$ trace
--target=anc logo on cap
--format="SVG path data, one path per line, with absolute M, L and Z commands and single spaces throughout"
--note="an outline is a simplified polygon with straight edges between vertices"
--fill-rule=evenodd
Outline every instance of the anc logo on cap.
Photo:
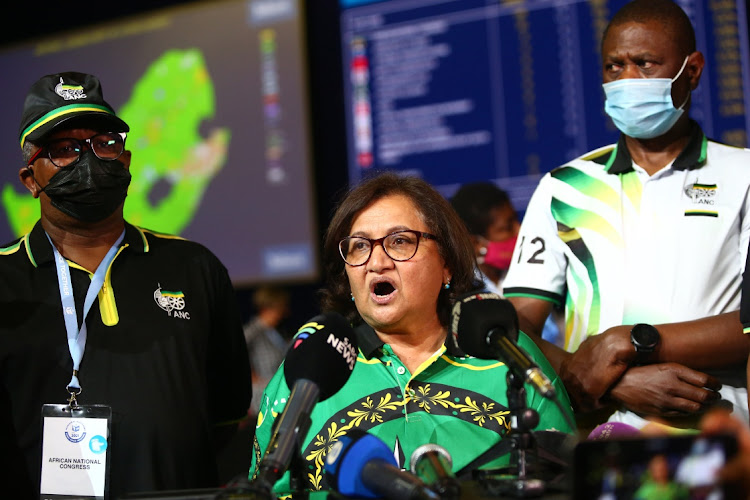
M 19 135 L 20 143 L 22 149 L 27 141 L 37 142 L 61 123 L 74 116 L 85 115 L 95 117 L 96 123 L 109 128 L 111 132 L 129 131 L 127 124 L 117 117 L 109 104 L 104 101 L 99 82 L 95 76 L 79 73 L 69 72 L 44 76 L 32 86 L 25 100 Z
M 55 93 L 61 97 L 65 100 L 70 100 L 83 99 L 87 97 L 87 96 L 84 92 L 83 86 L 79 85 L 65 85 L 61 76 L 60 81 L 55 87 Z

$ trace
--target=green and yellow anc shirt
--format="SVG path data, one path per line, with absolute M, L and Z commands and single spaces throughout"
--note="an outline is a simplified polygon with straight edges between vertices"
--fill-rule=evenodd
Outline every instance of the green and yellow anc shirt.
M 523 220 L 513 261 L 503 286 L 505 296 L 530 296 L 565 305 L 565 349 L 573 353 L 588 336 L 597 334 L 613 326 L 643 322 L 655 324 L 689 320 L 739 310 L 742 278 L 750 233 L 750 150 L 726 146 L 709 140 L 695 123 L 693 133 L 687 148 L 673 162 L 652 176 L 634 164 L 623 141 L 594 151 L 546 174 L 531 199 Z
M 616 144 L 598 149 L 548 173 L 541 180 L 530 201 L 522 223 L 512 263 L 503 285 L 505 297 L 524 296 L 547 300 L 565 307 L 565 349 L 573 353 L 585 339 L 617 325 L 643 323 L 659 324 L 685 321 L 739 310 L 742 280 L 750 236 L 750 150 L 728 146 L 709 140 L 694 121 L 689 143 L 673 162 L 651 176 L 632 161 L 623 138 Z M 743 389 L 729 393 L 746 385 L 744 370 L 717 373 L 726 389 L 721 394 L 747 415 L 747 397 Z
M 316 405 L 312 413 L 310 429 L 302 441 L 302 458 L 308 487 L 312 491 L 329 489 L 324 472 L 324 457 L 334 443 L 354 427 L 377 436 L 393 449 L 401 467 L 408 468 L 410 455 L 417 447 L 426 443 L 435 443 L 444 447 L 452 457 L 454 471 L 458 471 L 505 438 L 510 429 L 506 384 L 507 365 L 499 361 L 478 359 L 464 355 L 449 341 L 414 373 L 410 373 L 388 344 L 383 344 L 371 328 L 363 325 L 356 329 L 359 353 L 355 367 L 348 381 L 338 393 Z M 254 476 L 271 437 L 274 421 L 282 413 L 291 391 L 285 382 L 282 365 L 266 388 L 261 404 L 256 430 L 250 476 Z M 531 386 L 526 385 L 527 405 L 539 412 L 540 422 L 535 430 L 555 430 L 567 433 L 573 432 L 565 417 L 553 402 L 537 394 Z M 554 384 L 562 407 L 572 421 L 572 412 L 566 391 L 552 368 L 534 343 L 525 334 L 520 334 L 519 345 L 531 355 Z M 289 471 L 273 487 L 279 497 L 291 493 Z M 507 454 L 483 464 L 480 468 L 492 468 L 507 464 L 509 458 Z

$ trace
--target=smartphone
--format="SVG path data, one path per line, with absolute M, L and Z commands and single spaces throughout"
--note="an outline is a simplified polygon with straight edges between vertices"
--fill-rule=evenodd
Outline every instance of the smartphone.
M 708 436 L 693 434 L 652 437 L 625 437 L 616 439 L 583 441 L 577 444 L 574 451 L 573 470 L 573 499 L 615 500 L 686 499 L 709 499 L 716 500 L 729 498 L 728 493 L 716 479 L 716 473 L 737 451 L 736 439 L 730 435 Z

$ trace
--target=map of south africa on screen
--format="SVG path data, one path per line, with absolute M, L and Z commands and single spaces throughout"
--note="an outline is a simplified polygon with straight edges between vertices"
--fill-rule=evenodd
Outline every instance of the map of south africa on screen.
M 231 136 L 229 128 L 219 127 L 211 130 L 205 139 L 199 133 L 199 124 L 214 114 L 215 102 L 213 85 L 201 52 L 196 49 L 167 51 L 151 65 L 135 85 L 131 97 L 118 114 L 131 128 L 126 144 L 137 159 L 131 166 L 132 179 L 125 208 L 125 216 L 132 224 L 178 235 L 191 220 L 201 201 L 201 197 L 211 180 L 226 162 L 226 153 Z M 10 226 L 17 237 L 29 232 L 40 216 L 39 202 L 29 194 L 17 191 L 17 187 L 7 182 L 2 188 L 2 203 Z M 158 193 L 160 186 L 169 186 L 164 193 Z

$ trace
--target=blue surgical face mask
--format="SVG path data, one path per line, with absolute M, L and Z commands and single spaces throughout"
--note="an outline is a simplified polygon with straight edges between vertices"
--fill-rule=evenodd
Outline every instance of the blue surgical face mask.
M 619 80 L 602 84 L 606 97 L 605 110 L 619 130 L 627 136 L 642 139 L 649 139 L 663 135 L 672 128 L 684 111 L 684 107 L 690 94 L 685 99 L 678 109 L 674 107 L 671 94 L 673 82 L 677 80 L 686 66 L 687 56 L 680 70 L 674 78 L 635 78 Z

